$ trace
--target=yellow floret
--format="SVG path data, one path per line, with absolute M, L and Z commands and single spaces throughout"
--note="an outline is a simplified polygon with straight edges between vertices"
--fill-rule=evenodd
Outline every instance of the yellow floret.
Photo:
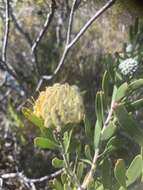
M 47 87 L 45 91 L 40 92 L 38 99 L 35 102 L 33 109 L 34 114 L 38 117 L 43 118 L 45 127 L 52 127 L 54 126 L 60 128 L 70 123 L 78 123 L 82 120 L 84 119 L 84 106 L 82 97 L 79 90 L 77 86 L 71 86 L 68 84 L 61 84 L 57 83 L 50 87 Z

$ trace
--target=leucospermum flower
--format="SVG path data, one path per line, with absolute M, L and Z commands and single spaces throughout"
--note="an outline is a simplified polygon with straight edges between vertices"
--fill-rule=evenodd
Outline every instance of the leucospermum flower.
M 120 66 L 118 67 L 121 73 L 126 76 L 129 75 L 127 76 L 132 76 L 134 72 L 135 73 L 137 71 L 139 64 L 139 62 L 134 58 L 129 58 L 123 61 L 120 61 L 122 62 L 118 65 Z
M 68 84 L 61 84 L 57 83 L 50 87 L 47 87 L 45 91 L 40 92 L 38 99 L 35 102 L 33 109 L 34 114 L 38 117 L 43 118 L 45 127 L 56 127 L 61 128 L 70 123 L 78 123 L 82 120 L 84 119 L 84 106 L 82 97 L 79 90 L 77 86 L 71 86 Z

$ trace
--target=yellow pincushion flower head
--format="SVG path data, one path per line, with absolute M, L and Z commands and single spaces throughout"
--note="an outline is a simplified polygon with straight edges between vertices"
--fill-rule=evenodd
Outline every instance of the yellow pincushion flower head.
M 67 84 L 61 84 L 57 83 L 50 87 L 47 87 L 45 91 L 40 92 L 38 99 L 35 102 L 33 109 L 33 113 L 38 117 L 43 118 L 45 127 L 51 127 L 60 128 L 60 129 L 70 123 L 80 123 L 84 118 L 84 106 L 82 97 L 79 90 L 77 86 L 73 85 L 73 87 L 66 83 Z

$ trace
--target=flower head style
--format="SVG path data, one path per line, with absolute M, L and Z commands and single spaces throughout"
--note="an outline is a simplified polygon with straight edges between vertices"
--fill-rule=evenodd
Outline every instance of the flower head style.
M 118 67 L 121 73 L 126 76 L 129 75 L 127 76 L 131 76 L 137 71 L 139 64 L 139 63 L 136 59 L 130 58 L 129 58 L 125 60 L 120 63 Z
M 68 84 L 59 84 L 57 83 L 50 87 L 47 87 L 45 91 L 40 92 L 38 99 L 35 102 L 33 109 L 34 114 L 38 117 L 43 118 L 45 127 L 50 127 L 54 126 L 60 128 L 70 123 L 78 123 L 82 120 L 84 119 L 84 107 L 83 100 L 81 96 L 80 92 L 77 86 L 71 86 Z

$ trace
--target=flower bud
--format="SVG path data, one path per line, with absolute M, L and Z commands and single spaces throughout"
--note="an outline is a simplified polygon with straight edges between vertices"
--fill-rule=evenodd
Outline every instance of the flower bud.
M 139 65 L 138 61 L 134 58 L 129 58 L 123 61 L 120 61 L 122 62 L 118 65 L 120 66 L 118 67 L 121 73 L 126 76 L 129 75 L 127 76 L 132 76 L 134 72 L 135 73 L 137 70 Z

